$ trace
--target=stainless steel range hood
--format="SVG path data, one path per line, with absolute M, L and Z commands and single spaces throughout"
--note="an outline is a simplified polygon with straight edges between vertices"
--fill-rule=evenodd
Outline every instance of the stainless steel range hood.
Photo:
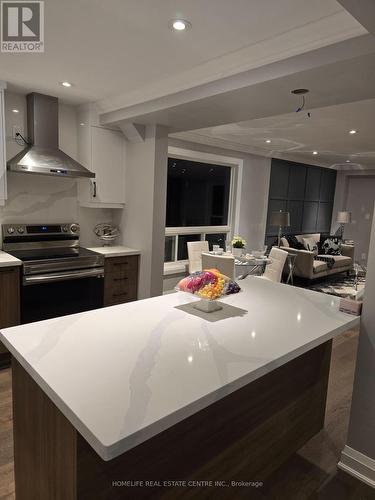
M 30 145 L 7 162 L 7 167 L 10 171 L 34 174 L 50 175 L 62 177 L 95 177 L 94 173 L 90 171 L 58 148 L 58 98 L 36 93 L 27 94 L 27 114 L 28 132 Z

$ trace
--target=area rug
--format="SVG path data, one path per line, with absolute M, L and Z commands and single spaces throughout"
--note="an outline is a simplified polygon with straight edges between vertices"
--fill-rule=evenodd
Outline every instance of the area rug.
M 328 277 L 323 280 L 316 283 L 301 285 L 305 288 L 316 291 L 324 293 L 341 297 L 351 297 L 355 298 L 356 294 L 360 291 L 365 287 L 365 277 L 363 273 L 360 273 L 357 279 L 357 287 L 355 287 L 355 277 L 354 273 L 349 276 L 343 273 L 343 274 L 336 275 Z

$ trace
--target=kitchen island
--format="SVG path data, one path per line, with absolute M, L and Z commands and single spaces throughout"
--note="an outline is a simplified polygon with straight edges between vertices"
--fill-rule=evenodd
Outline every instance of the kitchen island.
M 339 298 L 252 277 L 241 282 L 242 293 L 224 298 L 222 310 L 207 315 L 193 308 L 196 298 L 187 294 L 177 293 L 2 330 L 0 337 L 13 356 L 14 429 L 16 489 L 17 500 L 93 500 L 113 500 L 125 498 L 207 498 L 207 489 L 215 486 L 196 486 L 192 481 L 262 480 L 323 427 L 332 337 L 358 325 L 359 319 L 338 311 Z M 233 489 L 222 483 L 219 487 L 221 497 L 234 498 Z M 186 487 L 169 487 L 172 480 L 187 481 Z M 133 481 L 161 481 L 152 485 L 138 485 Z

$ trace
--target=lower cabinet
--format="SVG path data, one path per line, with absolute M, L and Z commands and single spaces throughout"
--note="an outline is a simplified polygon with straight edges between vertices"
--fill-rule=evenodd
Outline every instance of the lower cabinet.
M 104 306 L 108 306 L 127 302 L 137 300 L 138 286 L 138 279 L 139 255 L 132 255 L 134 256 L 114 257 L 106 257 L 105 262 L 105 275 Z
M 20 267 L 4 267 L 0 269 L 0 328 L 6 328 L 20 324 Z M 8 351 L 0 341 L 0 366 L 4 363 L 4 359 L 9 357 Z M 5 362 L 9 362 L 8 358 Z

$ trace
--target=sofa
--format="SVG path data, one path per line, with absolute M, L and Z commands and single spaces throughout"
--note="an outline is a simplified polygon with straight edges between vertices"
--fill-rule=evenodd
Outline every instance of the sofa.
M 310 280 L 314 280 L 328 276 L 344 272 L 348 272 L 353 268 L 354 260 L 354 245 L 341 244 L 341 255 L 320 255 L 313 251 L 302 249 L 291 248 L 286 238 L 281 238 L 281 248 L 289 253 L 297 255 L 293 272 L 293 276 Z M 304 244 L 303 239 L 310 238 L 314 240 L 317 246 L 320 241 L 321 233 L 312 234 L 296 235 L 297 242 Z M 331 268 L 328 262 L 316 259 L 315 257 L 332 258 L 334 262 Z

